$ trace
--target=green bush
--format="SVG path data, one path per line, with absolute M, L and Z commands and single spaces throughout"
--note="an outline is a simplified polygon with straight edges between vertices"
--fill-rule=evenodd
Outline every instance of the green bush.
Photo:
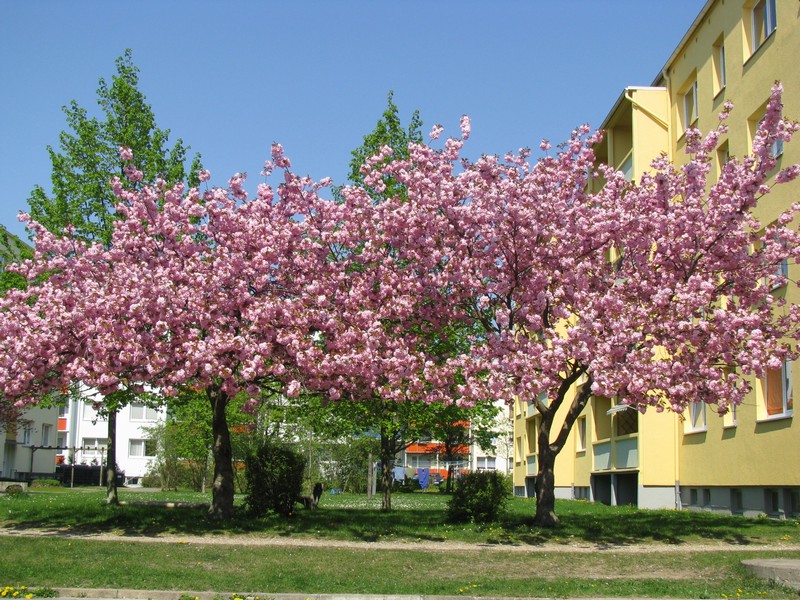
M 47 487 L 61 487 L 61 482 L 56 479 L 40 479 L 38 480 L 34 480 L 30 483 L 30 487 L 34 488 Z
M 247 486 L 245 502 L 248 512 L 257 517 L 263 516 L 272 511 L 283 516 L 288 516 L 294 512 L 296 500 L 300 496 L 306 460 L 287 446 L 267 441 L 246 456 L 245 463 Z
M 483 523 L 495 521 L 504 510 L 511 493 L 508 478 L 498 472 L 492 471 L 478 471 L 461 476 L 448 503 L 447 516 L 450 522 L 466 522 Z

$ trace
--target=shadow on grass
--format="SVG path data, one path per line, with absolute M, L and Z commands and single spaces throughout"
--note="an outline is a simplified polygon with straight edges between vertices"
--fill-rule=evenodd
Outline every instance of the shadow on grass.
M 372 508 L 323 503 L 318 511 L 300 509 L 288 519 L 273 515 L 254 519 L 240 509 L 231 520 L 223 522 L 210 519 L 205 508 L 190 504 L 173 508 L 156 505 L 107 506 L 101 494 L 63 494 L 24 496 L 15 499 L 1 498 L 0 526 L 8 530 L 20 532 L 35 528 L 51 534 L 76 534 L 113 533 L 123 536 L 152 537 L 167 534 L 199 535 L 260 534 L 286 538 L 307 537 L 332 540 L 379 541 L 459 541 L 477 544 L 537 546 L 546 543 L 588 543 L 608 547 L 656 542 L 674 545 L 707 541 L 742 546 L 791 538 L 800 542 L 796 523 L 694 512 L 640 510 L 630 507 L 613 507 L 574 501 L 562 501 L 556 505 L 561 522 L 554 529 L 540 529 L 533 525 L 534 501 L 513 498 L 501 522 L 489 525 L 446 523 L 446 502 L 435 498 L 414 498 L 416 504 L 390 512 Z
M 547 542 L 567 542 L 582 541 L 601 545 L 614 546 L 656 542 L 672 545 L 680 545 L 690 542 L 711 542 L 742 546 L 773 541 L 788 533 L 796 533 L 796 528 L 792 522 L 763 519 L 753 519 L 736 516 L 691 511 L 641 510 L 631 507 L 609 507 L 601 505 L 575 502 L 563 502 L 560 512 L 560 522 L 554 529 L 541 529 L 534 526 L 532 517 L 509 515 L 503 523 L 504 529 L 524 544 L 535 545 Z

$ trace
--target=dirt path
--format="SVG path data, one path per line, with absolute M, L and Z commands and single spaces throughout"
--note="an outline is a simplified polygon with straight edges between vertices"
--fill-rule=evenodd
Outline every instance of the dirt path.
M 151 536 L 108 533 L 79 533 L 61 530 L 0 528 L 0 537 L 45 537 L 135 543 L 150 543 L 284 547 L 315 547 L 386 550 L 410 550 L 432 552 L 451 552 L 480 551 L 526 553 L 615 553 L 630 554 L 647 553 L 736 552 L 777 551 L 786 552 L 800 552 L 800 544 L 774 543 L 769 545 L 717 543 L 694 543 L 672 544 L 648 543 L 623 545 L 613 544 L 594 544 L 585 542 L 571 543 L 545 543 L 537 545 L 480 543 L 474 544 L 452 541 L 439 542 L 429 541 L 388 541 L 362 542 L 303 537 L 268 536 L 256 534 L 181 535 L 161 534 Z

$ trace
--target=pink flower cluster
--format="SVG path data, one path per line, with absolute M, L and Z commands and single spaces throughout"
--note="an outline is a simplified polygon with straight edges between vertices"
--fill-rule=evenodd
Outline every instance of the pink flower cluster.
M 793 206 L 774 224 L 764 228 L 751 216 L 775 164 L 764 144 L 774 139 L 789 140 L 797 128 L 780 117 L 780 89 L 776 88 L 758 133 L 753 156 L 727 164 L 718 182 L 709 182 L 709 156 L 720 133 L 690 136 L 691 161 L 678 170 L 662 158 L 634 185 L 613 169 L 597 166 L 593 149 L 602 137 L 583 126 L 556 153 L 531 165 L 527 148 L 504 158 L 485 156 L 471 164 L 459 152 L 472 127 L 463 117 L 460 137 L 447 139 L 441 149 L 411 143 L 408 159 L 397 159 L 387 146 L 361 168 L 368 186 L 377 186 L 390 175 L 405 191 L 376 203 L 363 186 L 344 187 L 337 203 L 319 195 L 330 183 L 296 176 L 278 143 L 264 172 L 284 171 L 278 188 L 262 183 L 252 199 L 245 190 L 246 174 L 231 177 L 228 189 L 199 190 L 156 183 L 134 191 L 115 185 L 120 211 L 111 248 L 89 245 L 29 222 L 36 239 L 36 259 L 14 267 L 31 282 L 27 291 L 13 291 L 0 300 L 0 388 L 6 398 L 21 405 L 37 402 L 43 393 L 79 380 L 107 395 L 120 387 L 154 386 L 171 395 L 183 386 L 255 394 L 264 381 L 280 382 L 289 397 L 306 388 L 326 392 L 331 400 L 382 397 L 393 400 L 454 401 L 464 404 L 516 396 L 534 402 L 582 378 L 597 395 L 613 396 L 642 409 L 649 405 L 680 411 L 691 401 L 715 402 L 722 411 L 748 393 L 747 375 L 761 376 L 769 363 L 796 356 L 800 311 L 772 293 L 774 285 L 787 283 L 776 267 L 800 254 L 800 235 L 792 226 L 800 205 Z M 129 149 L 120 149 L 128 177 L 138 177 Z M 800 171 L 793 165 L 775 179 L 778 184 L 793 180 Z M 591 178 L 605 181 L 600 192 L 589 193 Z

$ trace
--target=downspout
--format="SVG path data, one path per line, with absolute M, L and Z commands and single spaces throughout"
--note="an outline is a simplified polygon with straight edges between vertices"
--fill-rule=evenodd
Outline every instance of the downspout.
M 681 422 L 676 413 L 674 416 L 674 480 L 675 482 L 674 495 L 675 510 L 682 510 L 680 476 Z M 674 156 L 672 141 L 673 137 L 673 119 L 670 118 L 672 109 L 671 104 L 671 81 L 666 64 L 661 72 L 661 78 L 667 91 L 667 100 L 668 104 L 667 109 L 668 120 L 666 124 L 668 139 L 667 149 L 669 161 L 673 161 Z M 706 7 L 710 6 L 709 2 Z

